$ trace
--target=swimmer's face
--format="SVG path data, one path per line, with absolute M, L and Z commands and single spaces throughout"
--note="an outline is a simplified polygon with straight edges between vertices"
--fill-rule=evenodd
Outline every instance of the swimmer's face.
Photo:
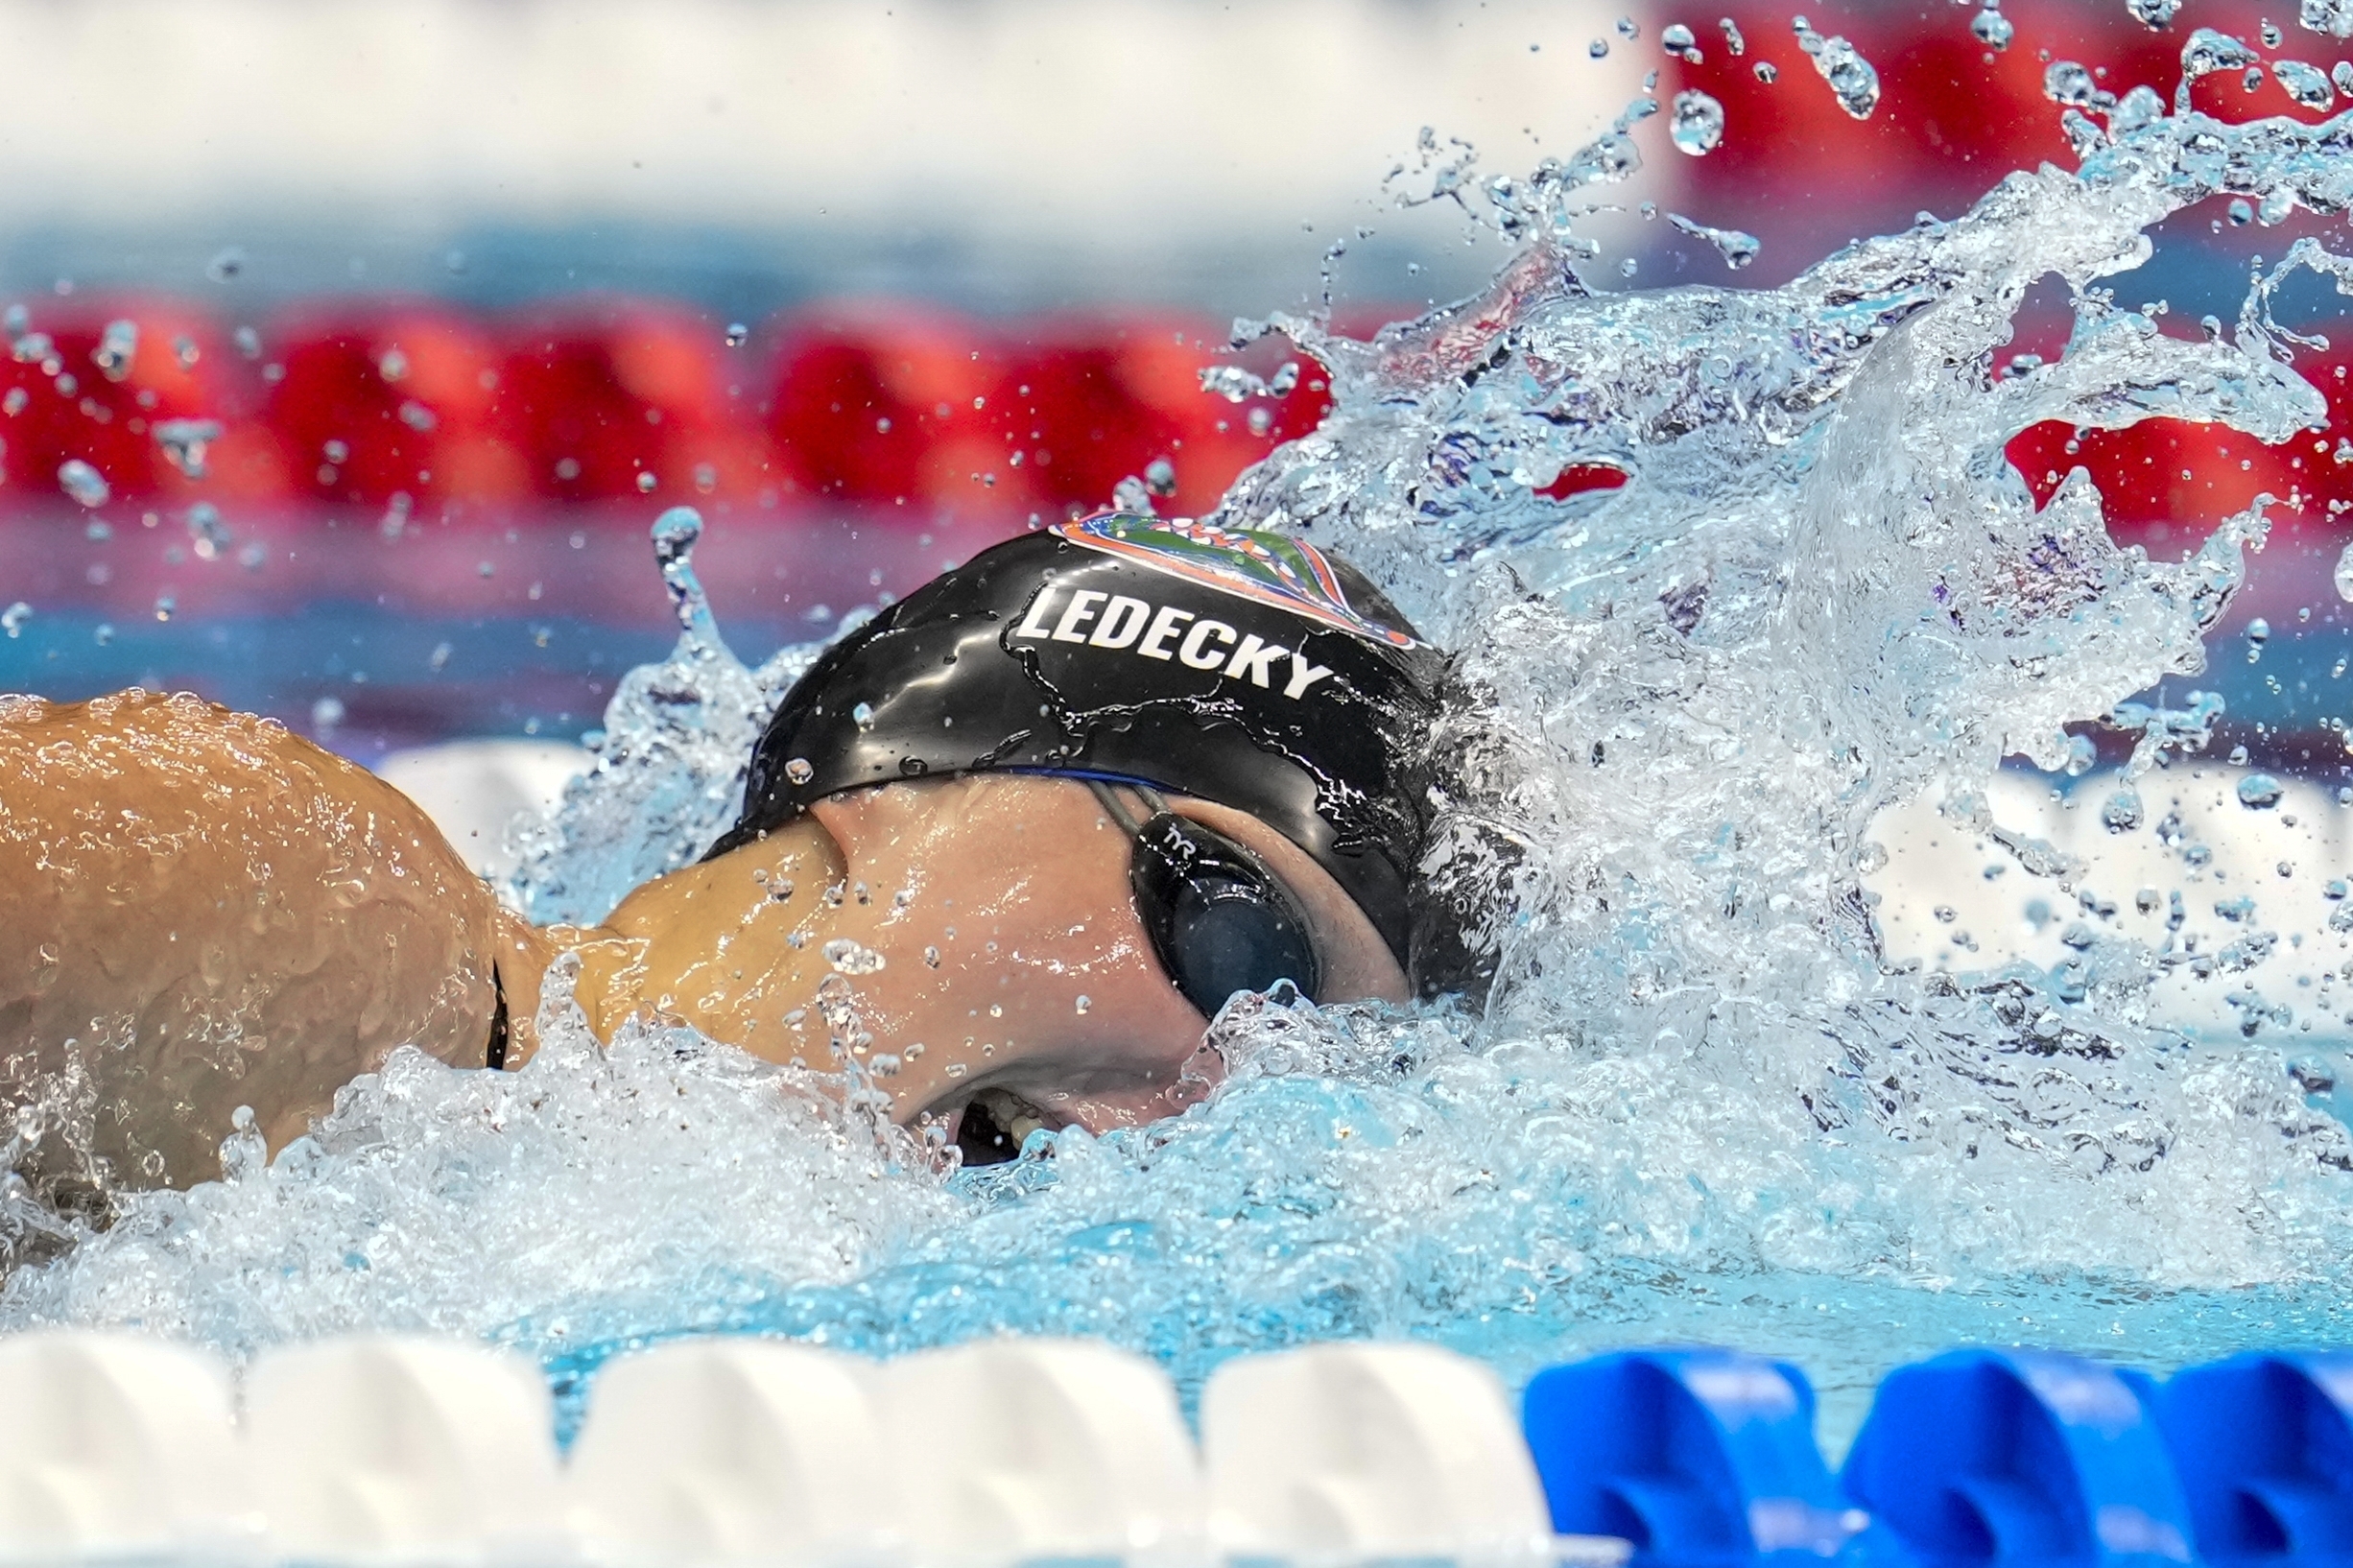
M 972 1156 L 1010 1151 L 1034 1125 L 1105 1130 L 1171 1115 L 1208 1092 L 1223 1065 L 1202 1042 L 1207 1020 L 1165 973 L 1138 914 L 1129 880 L 1134 842 L 1082 783 L 1009 773 L 889 785 L 821 799 L 799 824 L 643 890 L 667 889 L 659 915 L 633 896 L 612 924 L 645 941 L 638 993 L 711 1033 L 770 1058 L 830 1067 L 836 1041 L 866 1061 L 897 1059 L 876 1085 L 892 1095 L 898 1121 L 939 1116 Z M 1407 980 L 1367 919 L 1312 859 L 1264 823 L 1231 809 L 1177 796 L 1170 807 L 1251 850 L 1298 905 L 1320 969 L 1319 1001 L 1407 999 Z

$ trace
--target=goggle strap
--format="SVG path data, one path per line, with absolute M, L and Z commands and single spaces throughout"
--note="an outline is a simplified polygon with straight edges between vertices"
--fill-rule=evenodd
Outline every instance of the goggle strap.
M 1084 781 L 1114 822 L 1130 840 L 1139 837 L 1144 824 L 1131 815 L 1108 781 L 1089 775 Z M 1143 801 L 1149 814 L 1155 817 L 1167 811 L 1167 800 L 1149 786 L 1132 784 L 1129 786 Z

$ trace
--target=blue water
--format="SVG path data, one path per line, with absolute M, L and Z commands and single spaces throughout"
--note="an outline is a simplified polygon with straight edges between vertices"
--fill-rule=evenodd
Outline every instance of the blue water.
M 549 1047 L 518 1075 L 459 1074 L 409 1056 L 352 1086 L 312 1140 L 192 1193 L 130 1196 L 116 1227 L 0 1286 L 0 1320 L 143 1321 L 241 1351 L 288 1336 L 367 1325 L 487 1335 L 538 1354 L 567 1387 L 617 1348 L 697 1329 L 781 1332 L 879 1354 L 1005 1328 L 1097 1334 L 1159 1355 L 1190 1389 L 1224 1356 L 1313 1338 L 1413 1335 L 1482 1355 L 1511 1375 L 1599 1345 L 1702 1340 L 1794 1357 L 1819 1380 L 1834 1446 L 1886 1366 L 1954 1342 L 2042 1342 L 2161 1367 L 2254 1344 L 2344 1342 L 2353 1138 L 2287 1067 L 2342 1054 L 2349 928 L 2273 929 L 2259 957 L 2213 977 L 2313 1024 L 2216 1042 L 2173 1027 L 2147 1000 L 2171 959 L 2098 915 L 2099 889 L 2025 841 L 2003 852 L 2055 902 L 2085 894 L 2085 944 L 2053 970 L 1952 975 L 1885 967 L 1864 887 L 1878 812 L 1926 790 L 1962 800 L 2002 765 L 2061 772 L 2090 730 L 2152 792 L 2181 759 L 2164 725 L 2127 730 L 2117 703 L 2162 681 L 2212 684 L 2204 644 L 2269 568 L 2267 511 L 2176 523 L 2197 548 L 2175 560 L 2117 548 L 2080 480 L 2039 510 L 2000 453 L 2027 424 L 2193 416 L 2284 440 L 2322 415 L 2272 297 L 2345 264 L 2250 227 L 2258 284 L 2220 336 L 2116 306 L 2151 227 L 2238 194 L 2279 218 L 2339 207 L 2353 168 L 2328 141 L 2353 125 L 2224 127 L 2133 93 L 2088 137 L 2084 169 L 2015 175 L 1961 218 L 1860 243 L 1772 290 L 1585 291 L 1573 259 L 1578 207 L 1628 168 L 1635 144 L 1615 139 L 1493 198 L 1516 245 L 1487 294 L 1355 344 L 1285 321 L 1334 369 L 1335 414 L 1235 487 L 1229 516 L 1297 531 L 1359 559 L 1460 659 L 1475 691 L 1439 736 L 1478 775 L 1442 818 L 1448 865 L 1494 891 L 1503 978 L 1485 1010 L 1287 1007 L 1243 999 L 1215 1024 L 1231 1081 L 1180 1119 L 1100 1139 L 1065 1132 L 1007 1168 L 949 1176 L 874 1115 L 872 1086 L 768 1068 L 685 1033 L 632 1027 L 600 1046 L 558 991 L 541 1020 Z M 748 669 L 680 572 L 681 642 L 615 692 L 597 769 L 535 834 L 510 894 L 537 918 L 596 918 L 633 882 L 698 850 L 731 816 L 748 740 L 811 647 Z M 2076 303 L 2067 354 L 2025 375 L 1996 375 L 2027 290 L 2056 274 Z M 1537 493 L 1567 463 L 1621 465 L 1626 487 L 1555 503 Z M 2298 664 L 2299 737 L 2342 715 L 2324 676 Z M 2211 904 L 2218 868 L 2182 854 L 2171 888 Z

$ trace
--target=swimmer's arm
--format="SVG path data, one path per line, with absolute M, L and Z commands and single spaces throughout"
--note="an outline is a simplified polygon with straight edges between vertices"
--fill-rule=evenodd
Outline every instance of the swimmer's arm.
M 18 1105 L 50 1099 L 83 1126 L 69 1156 L 53 1131 L 37 1162 L 50 1171 L 104 1159 L 114 1181 L 181 1185 L 217 1175 L 217 1149 L 237 1105 L 251 1105 L 273 1150 L 303 1131 L 344 1083 L 406 1042 L 455 1065 L 483 1067 L 507 970 L 511 1065 L 529 1053 L 539 972 L 527 926 L 504 913 L 418 806 L 376 777 L 270 723 L 192 700 L 130 694 L 79 705 L 0 698 L 0 1058 L 11 1065 L 0 1092 Z

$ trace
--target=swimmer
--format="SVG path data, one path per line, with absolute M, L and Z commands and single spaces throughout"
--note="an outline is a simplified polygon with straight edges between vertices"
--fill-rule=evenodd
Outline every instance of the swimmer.
M 634 1016 L 678 1024 L 778 1064 L 897 1058 L 877 1080 L 902 1123 L 930 1122 L 973 1163 L 1009 1158 L 1035 1128 L 1125 1128 L 1182 1110 L 1222 1076 L 1205 1025 L 1234 993 L 1290 985 L 1317 1002 L 1403 1002 L 1481 984 L 1460 911 L 1423 879 L 1441 656 L 1354 570 L 1283 535 L 1111 513 L 1004 542 L 937 579 L 835 645 L 786 696 L 753 751 L 741 817 L 701 862 L 636 888 L 599 927 L 535 929 L 500 905 L 416 805 L 385 782 L 265 720 L 135 691 L 75 705 L 0 697 L 0 1089 L 62 1118 L 16 1161 L 55 1201 L 114 1186 L 182 1185 L 213 1176 L 233 1108 L 248 1105 L 273 1150 L 304 1132 L 343 1084 L 406 1043 L 458 1068 L 514 1068 L 531 1058 L 542 979 L 559 954 L 579 956 L 575 998 L 601 1039 Z

